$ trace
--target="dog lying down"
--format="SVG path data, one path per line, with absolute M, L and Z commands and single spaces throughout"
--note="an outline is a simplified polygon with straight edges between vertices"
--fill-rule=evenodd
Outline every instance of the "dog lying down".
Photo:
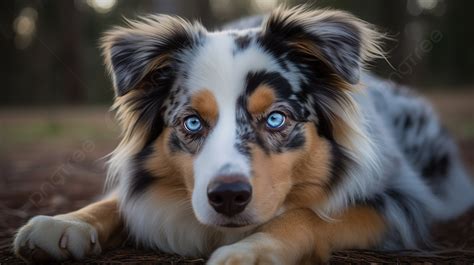
M 102 249 L 109 248 L 123 238 L 131 238 L 139 246 L 187 256 L 209 258 L 208 264 L 302 264 L 328 261 L 332 251 L 350 248 L 373 248 L 391 250 L 422 247 L 430 244 L 428 229 L 433 222 L 454 217 L 469 208 L 474 202 L 473 184 L 462 165 L 456 147 L 427 103 L 408 89 L 374 77 L 363 70 L 365 64 L 381 55 L 379 44 L 381 37 L 369 24 L 345 12 L 298 7 L 290 9 L 280 8 L 265 17 L 241 21 L 221 31 L 210 32 L 198 23 L 191 23 L 180 18 L 163 15 L 145 17 L 108 31 L 102 39 L 103 52 L 116 94 L 114 107 L 123 130 L 123 139 L 111 156 L 108 182 L 116 188 L 107 198 L 74 212 L 51 217 L 36 216 L 18 231 L 14 244 L 15 253 L 27 261 L 79 259 L 100 254 Z

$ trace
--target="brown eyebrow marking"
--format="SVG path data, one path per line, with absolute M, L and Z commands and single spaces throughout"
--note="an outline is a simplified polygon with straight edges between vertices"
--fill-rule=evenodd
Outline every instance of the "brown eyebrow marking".
M 247 108 L 250 113 L 253 114 L 263 113 L 265 111 L 272 105 L 276 98 L 274 91 L 271 87 L 265 84 L 258 86 L 248 99 L 248 104 Z
M 212 123 L 213 123 L 217 120 L 218 112 L 218 108 L 216 100 L 212 92 L 208 89 L 204 89 L 192 95 L 191 102 L 191 107 L 195 109 L 199 114 L 202 118 Z

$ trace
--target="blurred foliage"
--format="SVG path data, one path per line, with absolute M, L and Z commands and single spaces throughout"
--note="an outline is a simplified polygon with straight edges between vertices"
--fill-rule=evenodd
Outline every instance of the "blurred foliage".
M 296 0 L 290 1 L 268 0 L 193 0 L 141 0 L 135 1 L 111 0 L 17 0 L 0 2 L 0 47 L 2 62 L 0 66 L 0 74 L 3 90 L 0 99 L 0 106 L 13 105 L 32 105 L 99 104 L 110 103 L 113 95 L 111 86 L 102 63 L 98 42 L 102 32 L 117 24 L 123 24 L 123 17 L 132 18 L 149 13 L 161 13 L 176 14 L 189 19 L 199 19 L 205 26 L 212 29 L 223 23 L 243 16 L 267 12 L 282 2 L 290 6 L 309 2 Z M 309 3 L 316 7 L 327 7 L 347 10 L 376 25 L 383 31 L 388 33 L 394 40 L 387 43 L 386 48 L 389 53 L 389 60 L 393 68 L 383 60 L 376 62 L 372 69 L 379 74 L 397 81 L 426 88 L 441 88 L 445 87 L 464 88 L 471 86 L 474 80 L 474 49 L 472 45 L 474 30 L 469 12 L 474 8 L 474 1 L 464 0 L 449 1 L 445 0 L 363 0 L 359 1 L 343 0 L 332 1 L 320 0 L 315 4 Z
M 65 107 L 37 107 L 24 109 L 14 108 L 5 109 L 0 112 L 0 156 L 6 152 L 19 148 L 28 148 L 31 146 L 44 146 L 46 151 L 51 146 L 57 145 L 62 146 L 73 145 L 86 140 L 105 143 L 115 143 L 119 139 L 120 131 L 118 126 L 114 121 L 113 114 L 107 111 L 106 106 L 99 106 L 95 107 L 87 106 L 78 106 L 74 107 L 69 106 Z M 48 155 L 47 151 L 44 155 Z

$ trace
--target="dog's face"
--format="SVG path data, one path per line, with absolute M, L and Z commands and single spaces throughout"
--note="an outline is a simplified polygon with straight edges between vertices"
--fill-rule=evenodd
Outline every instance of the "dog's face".
M 149 191 L 185 203 L 190 201 L 195 215 L 201 223 L 214 226 L 235 227 L 259 224 L 268 220 L 285 208 L 308 206 L 323 201 L 331 190 L 339 181 L 350 160 L 344 145 L 344 138 L 352 128 L 349 122 L 353 105 L 349 95 L 353 84 L 357 83 L 361 65 L 370 52 L 370 31 L 364 23 L 345 13 L 328 11 L 306 11 L 302 7 L 289 10 L 277 10 L 266 19 L 261 27 L 242 31 L 208 32 L 198 24 L 191 24 L 177 18 L 158 16 L 131 23 L 129 28 L 118 28 L 108 33 L 104 39 L 106 62 L 112 74 L 117 97 L 115 102 L 125 133 L 123 145 L 133 145 L 135 151 L 131 159 L 135 169 L 129 181 L 129 197 Z

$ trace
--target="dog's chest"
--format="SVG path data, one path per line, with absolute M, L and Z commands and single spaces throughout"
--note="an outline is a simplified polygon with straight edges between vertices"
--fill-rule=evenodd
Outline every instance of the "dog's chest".
M 235 232 L 225 232 L 200 224 L 195 217 L 190 206 L 185 206 L 175 202 L 171 202 L 167 203 L 163 201 L 152 203 L 152 200 L 141 199 L 132 201 L 123 201 L 121 204 L 121 211 L 126 223 L 128 231 L 137 244 L 144 247 L 191 257 L 196 256 L 209 256 L 217 247 L 235 242 L 244 237 L 247 233 Z

